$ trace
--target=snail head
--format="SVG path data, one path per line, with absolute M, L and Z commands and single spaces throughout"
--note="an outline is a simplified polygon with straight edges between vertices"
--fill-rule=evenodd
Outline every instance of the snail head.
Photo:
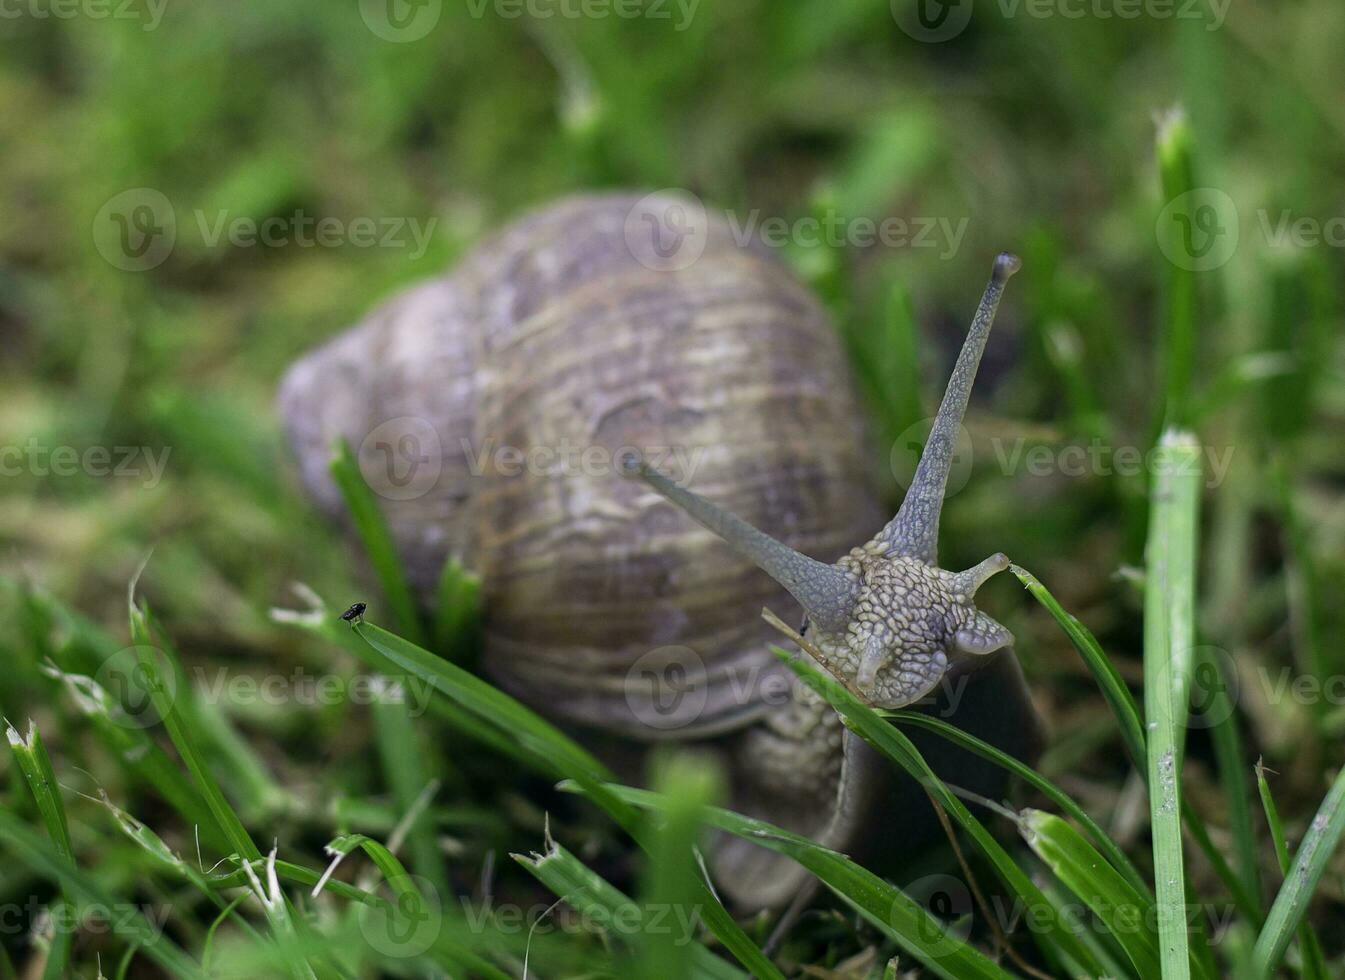
M 949 572 L 937 566 L 937 541 L 941 508 L 955 446 L 977 370 L 1006 281 L 1021 267 L 1015 255 L 999 254 L 955 366 L 911 484 L 895 517 L 871 540 L 830 565 L 805 556 L 652 469 L 643 459 L 634 456 L 623 459 L 622 472 L 645 482 L 754 563 L 789 591 L 805 610 L 811 642 L 823 659 L 822 665 L 877 708 L 893 708 L 912 703 L 930 692 L 954 664 L 982 657 L 1012 644 L 1012 634 L 972 604 L 976 591 L 988 578 L 1009 566 L 1008 558 L 998 553 L 965 572 Z

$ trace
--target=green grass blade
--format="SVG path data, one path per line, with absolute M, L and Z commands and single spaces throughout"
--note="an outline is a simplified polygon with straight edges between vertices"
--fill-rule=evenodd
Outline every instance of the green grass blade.
M 1146 739 L 1138 707 L 1128 688 L 1092 633 L 1076 618 L 1065 610 L 1055 598 L 1033 574 L 1018 565 L 1010 565 L 1011 571 L 1063 629 L 1093 675 L 1103 696 L 1116 718 L 1127 748 L 1135 765 L 1141 768 L 1146 757 Z
M 1185 874 L 1181 827 L 1181 773 L 1194 644 L 1194 611 L 1196 538 L 1200 483 L 1200 447 L 1190 434 L 1170 430 L 1162 436 L 1156 456 L 1146 557 L 1146 581 L 1144 627 L 1145 712 L 1150 724 L 1147 765 L 1158 926 L 1164 977 L 1180 980 L 1189 976 L 1190 953 L 1186 914 Z
M 1089 907 L 1127 954 L 1139 978 L 1160 976 L 1157 936 L 1151 921 L 1152 902 L 1122 877 L 1073 827 L 1057 816 L 1036 809 L 1025 809 L 1020 815 L 1020 833 L 1031 848 L 1063 883 Z
M 509 734 L 520 748 L 545 764 L 548 771 L 582 781 L 610 781 L 612 775 L 601 762 L 554 726 L 509 695 L 473 674 L 430 653 L 417 645 L 367 621 L 353 630 L 371 649 L 399 669 L 421 678 L 463 710 Z
M 141 681 L 168 733 L 169 737 L 190 773 L 194 783 L 215 821 L 229 843 L 239 855 L 248 860 L 260 860 L 262 855 L 211 772 L 193 733 L 178 704 L 176 679 L 170 684 L 163 675 L 163 670 L 179 671 L 177 665 L 171 662 L 167 651 L 154 646 L 148 611 L 132 605 L 130 609 L 131 636 L 136 648 Z
M 444 658 L 460 664 L 469 662 L 477 644 L 479 625 L 480 577 L 466 569 L 456 557 L 450 556 L 441 573 L 438 585 L 434 626 L 434 639 L 438 650 Z
M 705 811 L 708 824 L 787 856 L 809 870 L 834 893 L 936 975 L 954 980 L 1002 980 L 1014 976 L 969 944 L 949 934 L 948 926 L 933 918 L 925 908 L 898 889 L 841 854 L 770 823 L 713 806 Z M 653 792 L 613 784 L 605 787 L 624 801 L 645 808 L 663 811 L 672 804 L 665 797 Z M 577 784 L 567 782 L 561 788 L 578 791 Z
M 636 812 L 604 787 L 612 778 L 605 766 L 566 735 L 513 698 L 470 673 L 367 621 L 354 629 L 376 655 L 425 680 L 463 710 L 504 733 L 533 758 L 534 762 L 561 778 L 573 779 L 585 788 L 586 793 L 647 851 L 649 847 Z M 708 927 L 740 962 L 762 980 L 783 980 L 783 975 L 747 936 L 701 880 L 697 889 L 697 899 Z
M 1260 880 L 1257 846 L 1252 824 L 1250 796 L 1242 755 L 1242 744 L 1234 705 L 1229 693 L 1229 679 L 1223 675 L 1223 666 L 1209 648 L 1201 647 L 1196 650 L 1194 669 L 1202 680 L 1198 689 L 1206 701 L 1200 708 L 1203 717 L 1208 721 L 1221 784 L 1227 804 L 1228 826 L 1233 839 L 1236 870 L 1255 913 L 1252 919 L 1254 925 L 1261 924 Z
M 1020 760 L 943 720 L 915 711 L 901 710 L 881 713 L 901 724 L 910 724 L 932 731 L 959 746 L 983 757 L 1023 780 L 1053 801 L 1081 825 L 1099 851 L 1103 853 L 1109 862 L 1137 892 L 1153 902 L 1148 884 L 1135 866 L 1115 842 L 1068 794 Z
M 611 924 L 610 935 L 617 941 L 629 945 L 631 935 L 644 930 L 646 908 L 636 903 L 554 841 L 547 833 L 544 853 L 527 855 L 512 854 L 513 859 L 530 872 L 559 898 L 582 914 L 586 920 L 599 924 Z M 687 935 L 691 947 L 689 976 L 706 980 L 745 980 L 747 975 Z M 670 928 L 677 929 L 680 924 L 673 921 Z
M 1345 770 L 1341 771 L 1325 797 L 1301 843 L 1257 939 L 1253 953 L 1254 969 L 1258 977 L 1269 977 L 1278 965 L 1294 933 L 1303 921 L 1309 903 L 1345 828 Z
M 653 843 L 643 877 L 642 897 L 647 908 L 656 908 L 691 922 L 699 887 L 698 839 L 702 831 L 703 812 L 721 793 L 719 772 L 707 766 L 705 760 L 682 755 L 656 757 L 653 786 L 670 804 L 663 812 L 664 819 L 653 833 Z M 644 935 L 639 974 L 651 980 L 688 976 L 692 963 L 692 946 L 668 930 L 651 931 Z
M 428 645 L 423 623 L 394 541 L 375 494 L 367 483 L 347 442 L 338 438 L 333 444 L 329 470 L 342 495 L 354 527 L 400 629 L 418 646 Z M 427 783 L 422 763 L 425 755 L 416 740 L 408 705 L 387 699 L 374 706 L 375 736 L 384 774 L 400 811 L 410 812 Z M 447 870 L 431 826 L 419 817 L 407 833 L 413 866 L 440 888 L 447 887 Z
M 1065 632 L 1093 674 L 1119 725 L 1127 748 L 1141 775 L 1147 779 L 1147 741 L 1138 705 L 1094 636 L 1081 622 L 1067 612 L 1036 577 L 1019 566 L 1011 564 L 1011 569 L 1032 595 L 1044 606 Z M 1240 876 L 1235 873 L 1209 835 L 1201 820 L 1183 798 L 1180 805 L 1184 825 L 1229 891 L 1242 913 L 1254 921 L 1258 918 L 1257 905 Z
M 861 702 L 843 686 L 821 672 L 810 660 L 773 646 L 772 650 L 798 676 L 837 710 L 850 728 L 881 753 L 898 764 L 934 797 L 982 850 L 1006 886 L 1030 909 L 1052 909 L 1044 928 L 1031 934 L 1044 954 L 1053 959 L 1063 956 L 1095 974 L 1101 972 L 1101 966 L 1090 951 L 1068 927 L 1068 917 L 1052 907 L 1046 897 L 988 830 L 970 812 L 960 799 L 938 778 L 905 734 Z M 776 628 L 806 649 L 810 644 L 768 611 L 764 615 Z
M 426 751 L 419 743 L 404 690 L 390 679 L 384 679 L 384 688 L 371 706 L 377 747 L 382 769 L 393 795 L 399 816 L 412 820 L 405 836 L 411 862 L 417 873 L 426 877 L 442 894 L 448 891 L 447 865 L 422 797 L 431 783 L 425 772 Z
M 23 736 L 11 725 L 7 727 L 7 736 L 15 761 L 26 780 L 50 837 L 61 856 L 73 865 L 74 857 L 66 813 L 52 765 L 36 724 L 30 721 L 27 736 Z
M 5 847 L 17 861 L 27 866 L 36 873 L 57 883 L 71 897 L 82 903 L 121 909 L 125 904 L 103 889 L 94 878 L 74 866 L 51 844 L 44 840 L 16 817 L 4 810 L 0 810 L 0 846 Z M 197 963 L 153 925 L 137 910 L 132 909 L 118 922 L 119 938 L 139 946 L 172 976 L 193 980 L 208 980 Z
M 426 644 L 425 632 L 415 599 L 405 574 L 389 528 L 373 492 L 366 482 L 348 443 L 342 438 L 333 443 L 329 470 L 342 495 L 352 522 L 392 612 L 398 628 L 420 647 Z
M 23 737 L 12 725 L 7 726 L 7 735 L 16 764 L 25 778 L 51 840 L 61 858 L 74 868 L 75 862 L 66 813 L 52 765 L 36 724 L 30 721 L 28 735 Z M 58 925 L 55 930 L 44 966 L 43 980 L 62 980 L 68 971 L 73 935 L 72 929 Z M 73 906 L 63 898 L 56 901 L 62 910 L 56 922 L 72 921 Z
M 1259 794 L 1278 863 L 1282 876 L 1286 876 L 1290 869 L 1290 857 L 1280 817 L 1262 763 L 1258 760 L 1255 771 Z M 1327 975 L 1323 952 L 1314 929 L 1305 918 L 1297 931 L 1303 956 L 1303 976 L 1309 980 L 1323 980 Z
M 1190 262 L 1177 262 L 1170 259 L 1164 261 L 1167 290 L 1162 342 L 1165 426 L 1189 425 L 1189 406 L 1191 400 L 1195 345 L 1195 274 Z M 1160 119 L 1156 145 L 1164 205 L 1177 200 L 1194 189 L 1191 130 L 1184 113 L 1174 108 Z M 1189 246 L 1177 239 L 1182 233 L 1175 216 L 1161 227 L 1159 232 L 1173 237 L 1165 250 L 1165 255 L 1186 257 Z

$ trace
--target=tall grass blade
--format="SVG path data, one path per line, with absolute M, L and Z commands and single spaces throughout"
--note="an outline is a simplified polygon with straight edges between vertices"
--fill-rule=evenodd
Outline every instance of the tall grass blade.
M 261 861 L 262 855 L 211 772 L 197 741 L 178 704 L 177 680 L 169 681 L 163 671 L 180 672 L 178 665 L 170 660 L 168 649 L 155 646 L 149 611 L 132 604 L 130 608 L 131 636 L 136 649 L 140 680 L 179 755 L 188 769 L 195 785 L 229 844 L 245 860 Z
M 686 922 L 693 921 L 700 884 L 698 851 L 705 807 L 715 803 L 722 792 L 720 772 L 706 765 L 706 760 L 686 755 L 660 755 L 655 758 L 653 786 L 670 804 L 662 813 L 664 818 L 652 833 L 653 841 L 643 877 L 642 896 L 645 906 Z M 643 937 L 639 974 L 649 980 L 688 976 L 692 963 L 692 946 L 669 930 L 649 930 Z
M 1018 759 L 943 720 L 915 711 L 901 710 L 882 713 L 901 724 L 909 724 L 932 731 L 957 745 L 983 757 L 1023 780 L 1053 801 L 1082 827 L 1096 848 L 1103 854 L 1114 869 L 1140 894 L 1152 902 L 1149 886 L 1138 870 L 1112 838 L 1063 790 Z
M 1122 947 L 1140 978 L 1160 976 L 1157 936 L 1151 922 L 1152 901 L 1131 886 L 1073 827 L 1057 816 L 1036 809 L 1026 809 L 1020 814 L 1019 827 L 1024 840 L 1070 891 L 1085 903 Z
M 329 470 L 342 495 L 354 527 L 389 605 L 398 628 L 419 646 L 426 646 L 426 637 L 421 617 L 389 528 L 373 492 L 365 480 L 348 442 L 339 437 L 333 444 Z
M 1033 931 L 1033 938 L 1048 958 L 1058 962 L 1064 958 L 1093 973 L 1101 973 L 1101 966 L 1091 952 L 1069 928 L 1068 917 L 1054 907 L 1003 847 L 931 769 L 907 736 L 863 703 L 841 684 L 823 673 L 808 659 L 773 646 L 772 651 L 806 684 L 831 704 L 841 715 L 847 726 L 882 754 L 895 762 L 924 787 L 976 843 L 1007 887 L 1030 910 L 1040 910 L 1044 928 Z M 767 610 L 762 614 L 774 627 L 808 651 L 812 645 Z
M 11 725 L 7 727 L 7 737 L 15 760 L 28 785 L 48 833 L 60 856 L 71 867 L 75 867 L 74 852 L 70 837 L 67 817 L 52 765 L 36 724 L 30 721 L 27 737 L 23 736 Z M 63 898 L 56 900 L 61 912 L 55 919 L 54 933 L 44 966 L 43 980 L 61 980 L 68 972 L 73 934 L 70 924 L 76 919 L 74 906 Z
M 106 909 L 125 909 L 126 904 L 104 890 L 95 878 L 73 865 L 52 845 L 35 833 L 22 821 L 7 811 L 0 809 L 0 847 L 7 849 L 16 861 L 27 866 L 36 873 L 57 883 L 64 892 L 80 903 L 96 905 Z M 209 980 L 198 964 L 145 918 L 138 909 L 130 909 L 118 923 L 119 938 L 139 946 L 171 976 L 188 980 Z
M 1190 951 L 1186 912 L 1185 872 L 1181 828 L 1181 774 L 1194 645 L 1195 562 L 1201 450 L 1191 434 L 1171 430 L 1161 438 L 1155 460 L 1156 469 L 1150 502 L 1150 523 L 1146 554 L 1146 582 L 1144 624 L 1145 713 L 1149 723 L 1147 766 L 1158 929 L 1164 978 L 1189 978 Z
M 1258 759 L 1255 771 L 1259 795 L 1282 877 L 1288 875 L 1291 861 L 1277 806 L 1265 774 L 1265 768 Z M 1323 953 L 1314 929 L 1305 918 L 1298 930 L 1298 934 L 1303 961 L 1303 976 L 1308 980 L 1324 980 L 1327 974 Z
M 1167 287 L 1162 342 L 1162 376 L 1164 384 L 1164 426 L 1188 425 L 1195 351 L 1195 273 L 1191 262 L 1173 261 L 1170 256 L 1188 257 L 1193 247 L 1180 237 L 1191 232 L 1180 227 L 1175 214 L 1159 231 L 1173 239 L 1164 250 L 1169 257 L 1164 264 Z M 1156 145 L 1163 201 L 1165 205 L 1178 200 L 1194 189 L 1191 130 L 1185 115 L 1180 109 L 1172 109 L 1159 122 Z
M 525 868 L 562 900 L 581 914 L 585 920 L 600 925 L 609 924 L 608 933 L 616 943 L 631 947 L 633 934 L 639 934 L 654 923 L 645 921 L 649 908 L 636 903 L 554 841 L 547 832 L 544 853 L 527 855 L 512 854 L 513 859 Z M 701 980 L 745 980 L 746 974 L 712 952 L 688 933 L 685 938 L 691 946 L 689 976 Z M 680 933 L 683 924 L 660 912 L 659 916 L 669 928 Z
M 1062 628 L 1092 673 L 1120 728 L 1125 744 L 1136 766 L 1142 769 L 1146 754 L 1146 739 L 1139 711 L 1134 699 L 1118 672 L 1091 632 L 1076 618 L 1065 610 L 1055 598 L 1033 574 L 1015 563 L 1010 570 Z
M 951 932 L 948 925 L 935 919 L 925 908 L 898 889 L 840 853 L 770 823 L 713 806 L 705 811 L 708 824 L 786 856 L 808 869 L 834 893 L 936 975 L 954 980 L 1003 980 L 1014 976 Z M 640 807 L 663 811 L 672 804 L 667 798 L 652 792 L 613 784 L 605 787 L 619 798 Z M 569 781 L 561 786 L 572 791 L 581 788 Z
M 1341 770 L 1325 797 L 1299 847 L 1257 939 L 1253 952 L 1255 976 L 1268 978 L 1278 965 L 1295 931 L 1303 920 L 1309 903 L 1345 828 L 1345 770 Z
M 354 628 L 375 655 L 426 681 L 463 710 L 512 739 L 535 763 L 557 776 L 576 780 L 593 800 L 647 851 L 651 848 L 636 812 L 604 787 L 613 777 L 593 755 L 518 701 L 479 678 L 396 635 L 367 622 Z M 783 975 L 752 942 L 713 895 L 706 884 L 698 879 L 697 899 L 708 927 L 744 966 L 762 980 L 783 980 Z
M 389 528 L 373 491 L 369 487 L 346 440 L 335 440 L 328 468 L 342 495 L 354 527 L 400 629 L 418 646 L 428 645 L 424 625 Z M 394 698 L 384 698 L 374 705 L 375 736 L 384 774 L 399 809 L 404 813 L 411 811 L 428 782 L 423 765 L 425 752 L 417 743 L 407 704 Z M 417 817 L 407 834 L 414 867 L 440 888 L 447 888 L 447 869 L 430 824 Z

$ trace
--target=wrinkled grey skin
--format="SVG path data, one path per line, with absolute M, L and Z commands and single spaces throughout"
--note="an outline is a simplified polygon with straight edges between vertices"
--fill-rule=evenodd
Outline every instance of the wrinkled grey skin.
M 1008 567 L 1008 559 L 1000 553 L 963 572 L 953 573 L 937 567 L 937 540 L 942 501 L 958 431 L 1005 282 L 1020 268 L 1016 256 L 1000 254 L 950 380 L 908 493 L 894 519 L 868 543 L 854 549 L 831 566 L 793 551 L 699 496 L 676 485 L 647 466 L 636 464 L 633 469 L 650 485 L 771 575 L 801 603 L 811 625 L 810 639 L 827 659 L 821 664 L 877 708 L 899 708 L 922 699 L 935 688 L 958 659 L 983 657 L 1013 644 L 1009 631 L 973 606 L 974 593 L 988 578 Z
M 804 629 L 827 669 L 874 708 L 893 709 L 928 701 L 945 678 L 990 663 L 950 721 L 1019 755 L 1033 756 L 1040 731 L 1015 657 L 988 656 L 1013 645 L 1011 633 L 972 604 L 976 591 L 988 578 L 1008 567 L 1008 557 L 997 553 L 969 570 L 951 573 L 937 566 L 937 541 L 941 507 L 959 428 L 1005 282 L 1019 269 L 1019 259 L 1006 253 L 998 258 L 955 367 L 912 482 L 897 515 L 873 539 L 829 565 L 800 554 L 638 461 L 630 461 L 626 475 L 640 478 L 773 577 L 796 598 L 806 613 Z M 890 768 L 812 691 L 799 682 L 790 703 L 745 732 L 731 754 L 744 800 L 759 799 L 767 816 L 786 799 L 794 812 L 810 812 L 821 818 L 810 834 L 823 845 L 845 850 L 864 849 L 886 835 L 887 851 L 909 850 L 932 832 L 919 788 L 905 780 L 892 781 Z M 739 906 L 777 906 L 789 901 L 796 910 L 810 898 L 815 882 L 800 869 L 787 867 L 775 856 L 740 840 L 727 840 L 714 855 L 714 864 Z M 937 773 L 962 785 L 996 793 L 999 783 L 971 758 L 928 745 L 921 748 Z

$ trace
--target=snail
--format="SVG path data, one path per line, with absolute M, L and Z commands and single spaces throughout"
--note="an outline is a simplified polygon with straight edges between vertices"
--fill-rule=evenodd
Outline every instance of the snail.
M 470 252 L 450 274 L 397 295 L 353 329 L 298 360 L 282 379 L 277 401 L 304 485 L 322 508 L 338 519 L 344 508 L 326 467 L 334 437 L 355 445 L 365 478 L 378 493 L 412 584 L 429 601 L 446 557 L 456 556 L 481 576 L 483 670 L 505 690 L 619 758 L 637 758 L 653 742 L 676 739 L 718 754 L 728 769 L 734 806 L 844 850 L 919 843 L 934 826 L 920 788 L 894 774 L 767 649 L 778 636 L 761 618 L 762 607 L 802 606 L 806 633 L 833 672 L 878 708 L 929 702 L 959 725 L 1022 757 L 1032 753 L 1038 725 L 1005 629 L 971 604 L 978 586 L 1008 563 L 1002 554 L 956 574 L 935 565 L 939 517 L 954 442 L 1003 286 L 1018 262 L 1000 255 L 898 516 L 887 523 L 870 478 L 862 414 L 837 333 L 817 301 L 767 249 L 736 240 L 731 226 L 684 197 L 662 194 L 570 197 L 524 217 Z M 780 906 L 799 894 L 807 874 L 783 858 L 739 840 L 724 839 L 711 856 L 719 888 L 742 910 Z M 997 777 L 968 755 L 924 739 L 920 744 L 936 770 L 980 792 L 997 793 Z

